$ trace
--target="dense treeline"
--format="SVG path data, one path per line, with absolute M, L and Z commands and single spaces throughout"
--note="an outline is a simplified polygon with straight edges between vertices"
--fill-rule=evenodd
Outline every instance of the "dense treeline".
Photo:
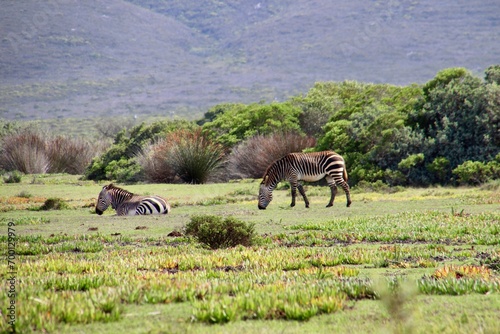
M 143 124 L 118 132 L 108 149 L 88 163 L 84 173 L 84 178 L 96 180 L 175 182 L 203 183 L 212 180 L 222 181 L 233 178 L 260 177 L 266 166 L 288 152 L 307 150 L 311 151 L 334 150 L 344 156 L 348 168 L 351 186 L 361 182 L 383 182 L 389 185 L 477 184 L 500 177 L 500 64 L 488 68 L 483 79 L 462 68 L 445 69 L 424 85 L 397 86 L 354 82 L 318 82 L 304 95 L 293 97 L 284 102 L 244 104 L 219 104 L 207 111 L 202 119 L 196 122 L 180 121 Z M 2 155 L 10 153 L 5 145 L 14 135 L 4 128 Z M 13 170 L 12 166 L 3 165 L 3 170 Z

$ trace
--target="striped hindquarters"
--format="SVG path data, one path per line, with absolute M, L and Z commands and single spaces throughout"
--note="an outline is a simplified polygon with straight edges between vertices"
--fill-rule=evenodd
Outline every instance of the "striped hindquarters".
M 147 215 L 162 214 L 166 214 L 170 212 L 170 206 L 165 199 L 159 196 L 135 196 L 127 201 L 122 203 L 117 209 L 117 215 Z
M 140 202 L 140 205 L 137 207 L 136 214 L 142 215 L 153 214 L 167 214 L 170 210 L 170 206 L 164 198 L 157 196 L 151 196 L 143 198 Z
M 347 172 L 346 172 L 344 159 L 338 154 L 332 151 L 325 151 L 321 152 L 301 153 L 292 153 L 284 158 L 291 168 L 290 169 L 296 173 L 299 180 L 310 181 L 317 181 L 326 176 L 332 177 L 336 182 L 343 181 L 347 181 Z

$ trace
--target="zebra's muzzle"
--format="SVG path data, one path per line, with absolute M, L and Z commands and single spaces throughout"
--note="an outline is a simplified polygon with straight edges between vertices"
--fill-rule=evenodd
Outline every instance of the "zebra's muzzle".
M 102 215 L 103 213 L 104 212 L 96 208 L 96 212 L 98 215 Z
M 266 208 L 266 207 L 259 205 L 258 204 L 258 208 L 261 210 L 265 210 Z

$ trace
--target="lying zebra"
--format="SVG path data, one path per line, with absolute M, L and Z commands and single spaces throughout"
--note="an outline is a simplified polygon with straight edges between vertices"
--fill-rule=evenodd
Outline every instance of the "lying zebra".
M 155 195 L 147 196 L 142 196 L 136 195 L 124 189 L 117 187 L 112 184 L 103 187 L 99 195 L 96 206 L 96 213 L 101 216 L 105 210 L 110 206 L 115 209 L 118 216 L 131 215 L 167 214 L 171 210 L 170 206 L 164 198 Z
M 290 182 L 292 199 L 291 206 L 295 206 L 296 190 L 298 189 L 304 200 L 306 208 L 310 207 L 303 186 L 297 182 L 301 180 L 308 182 L 318 181 L 325 178 L 331 190 L 331 197 L 327 207 L 332 206 L 334 201 L 337 190 L 337 185 L 341 185 L 346 195 L 348 208 L 351 204 L 350 193 L 350 189 L 347 183 L 348 178 L 344 160 L 340 155 L 332 151 L 322 151 L 324 152 L 302 153 L 291 153 L 273 163 L 267 168 L 260 186 L 258 201 L 258 209 L 265 209 L 272 200 L 272 192 L 280 181 L 287 180 Z

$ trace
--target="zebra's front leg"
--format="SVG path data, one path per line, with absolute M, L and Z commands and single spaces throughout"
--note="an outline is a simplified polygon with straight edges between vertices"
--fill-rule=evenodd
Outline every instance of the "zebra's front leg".
M 337 187 L 336 187 L 335 183 L 331 183 L 333 184 L 329 184 L 330 189 L 331 191 L 331 195 L 330 200 L 326 207 L 330 207 L 333 206 L 333 205 L 337 191 Z
M 291 196 L 292 198 L 291 205 L 289 206 L 294 207 L 296 203 L 296 195 L 297 185 L 290 182 L 291 190 Z
M 298 189 L 303 198 L 305 203 L 305 207 L 308 208 L 309 208 L 309 202 L 306 196 L 305 191 L 302 184 L 299 184 L 298 187 Z

